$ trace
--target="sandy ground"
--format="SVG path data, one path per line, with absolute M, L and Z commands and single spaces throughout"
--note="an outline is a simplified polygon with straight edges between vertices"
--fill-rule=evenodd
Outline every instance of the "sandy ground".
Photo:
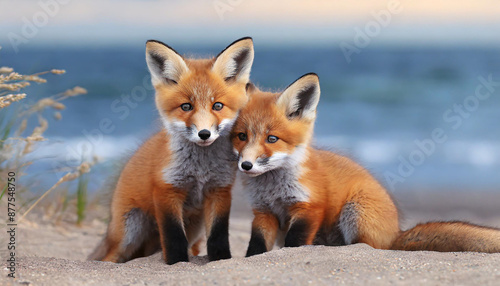
M 236 195 L 230 226 L 230 237 L 233 259 L 208 263 L 205 256 L 191 257 L 191 262 L 169 266 L 163 263 L 160 254 L 138 259 L 122 264 L 86 261 L 86 257 L 98 243 L 105 231 L 106 224 L 96 219 L 79 227 L 65 221 L 58 224 L 44 221 L 43 216 L 32 216 L 20 225 L 18 231 L 18 258 L 17 279 L 6 278 L 7 271 L 4 267 L 0 280 L 0 285 L 212 285 L 296 285 L 369 284 L 428 285 L 450 284 L 459 285 L 500 285 L 500 254 L 416 252 L 388 251 L 374 249 L 364 244 L 341 247 L 308 246 L 299 248 L 274 250 L 265 254 L 249 258 L 243 258 L 248 243 L 251 220 L 248 207 Z M 406 228 L 425 220 L 466 220 L 477 223 L 500 227 L 500 192 L 490 192 L 418 193 L 396 195 L 402 209 L 407 210 L 402 226 Z

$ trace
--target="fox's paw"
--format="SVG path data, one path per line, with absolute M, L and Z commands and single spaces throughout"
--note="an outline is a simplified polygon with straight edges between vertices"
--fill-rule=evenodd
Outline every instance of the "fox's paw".
M 214 261 L 224 259 L 229 259 L 232 257 L 230 252 L 229 243 L 226 239 L 226 241 L 222 241 L 218 240 L 220 241 L 213 241 L 209 243 L 207 243 L 207 250 L 209 258 L 210 261 Z
M 189 260 L 187 250 L 185 251 L 181 251 L 173 253 L 171 252 L 165 260 L 165 261 L 167 265 L 171 265 L 175 264 L 179 262 L 189 262 Z
M 247 251 L 246 256 L 247 257 L 260 254 L 267 252 L 267 250 L 265 242 L 263 237 L 258 233 L 253 232 L 252 235 Z

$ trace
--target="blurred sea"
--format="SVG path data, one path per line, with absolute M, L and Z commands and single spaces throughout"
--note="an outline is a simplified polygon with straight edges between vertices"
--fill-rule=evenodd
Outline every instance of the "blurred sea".
M 276 90 L 283 88 L 305 73 L 316 72 L 320 77 L 322 92 L 315 135 L 317 145 L 349 155 L 367 168 L 384 184 L 394 192 L 421 188 L 453 190 L 497 190 L 500 184 L 500 84 L 488 99 L 474 100 L 480 77 L 500 82 L 500 50 L 456 48 L 437 48 L 393 49 L 389 48 L 365 49 L 359 54 L 352 54 L 352 61 L 348 63 L 339 48 L 261 48 L 257 46 L 251 79 L 260 86 Z M 104 163 L 94 170 L 96 180 L 91 181 L 91 189 L 98 189 L 112 171 L 112 162 L 130 153 L 159 126 L 142 47 L 102 48 L 29 48 L 21 50 L 18 54 L 8 50 L 0 50 L 0 66 L 12 66 L 20 73 L 33 73 L 53 68 L 66 69 L 67 75 L 47 77 L 49 83 L 30 87 L 27 91 L 29 101 L 60 92 L 77 85 L 85 87 L 89 94 L 66 100 L 62 121 L 51 120 L 45 136 L 52 139 L 33 153 L 42 159 L 30 169 L 39 177 L 42 185 L 54 183 L 58 179 L 51 173 L 55 163 L 75 165 L 80 157 L 82 146 L 86 145 L 87 153 L 94 153 L 101 157 Z M 200 55 L 216 55 L 223 47 L 177 47 L 179 52 Z M 434 149 L 429 143 L 432 131 L 440 127 L 442 143 L 434 142 Z M 421 152 L 415 140 L 427 143 L 425 152 Z M 389 173 L 400 177 L 392 182 L 386 180 Z M 469 107 L 460 113 L 457 106 L 465 104 Z M 96 133 L 103 123 L 107 133 Z M 35 126 L 36 118 L 29 125 Z

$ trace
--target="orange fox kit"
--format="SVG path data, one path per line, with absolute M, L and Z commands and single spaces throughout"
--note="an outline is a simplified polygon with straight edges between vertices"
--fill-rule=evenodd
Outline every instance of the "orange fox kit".
M 440 222 L 424 224 L 404 232 L 399 229 L 398 211 L 388 192 L 363 168 L 349 159 L 334 153 L 313 148 L 311 142 L 320 94 L 319 78 L 314 74 L 307 74 L 296 81 L 279 94 L 264 92 L 257 89 L 248 89 L 250 100 L 240 113 L 233 130 L 232 141 L 239 158 L 238 167 L 244 173 L 240 176 L 245 190 L 250 196 L 254 215 L 251 238 L 247 252 L 247 257 L 271 250 L 276 243 L 280 246 L 291 247 L 314 244 L 339 245 L 362 243 L 381 249 L 454 251 L 500 252 L 500 230 L 458 222 Z
M 247 101 L 246 90 L 254 55 L 252 38 L 243 38 L 231 44 L 213 59 L 185 59 L 169 46 L 157 41 L 148 41 L 146 45 L 146 59 L 156 93 L 155 100 L 164 128 L 144 143 L 131 158 L 124 168 L 116 185 L 111 204 L 111 217 L 106 236 L 89 259 L 116 262 L 124 262 L 136 257 L 149 255 L 161 248 L 167 265 L 188 260 L 188 248 L 196 256 L 204 225 L 207 238 L 207 250 L 210 261 L 231 258 L 228 237 L 228 222 L 231 203 L 231 189 L 237 168 L 230 139 L 230 131 L 239 112 Z

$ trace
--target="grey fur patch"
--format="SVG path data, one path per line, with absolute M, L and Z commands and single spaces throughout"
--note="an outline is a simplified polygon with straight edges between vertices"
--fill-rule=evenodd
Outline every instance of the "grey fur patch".
M 270 161 L 270 157 L 266 157 L 264 158 L 257 158 L 256 163 L 260 164 L 261 165 L 267 165 L 269 162 Z
M 285 225 L 288 218 L 288 207 L 295 203 L 308 201 L 309 197 L 308 191 L 298 182 L 298 169 L 278 168 L 264 173 L 254 178 L 242 173 L 240 177 L 246 193 L 249 195 L 253 208 L 273 212 L 278 218 L 281 225 Z
M 170 149 L 173 155 L 171 164 L 163 170 L 163 178 L 166 183 L 188 191 L 188 200 L 185 205 L 197 208 L 201 207 L 204 193 L 212 189 L 219 187 L 225 187 L 233 184 L 236 170 L 237 170 L 237 156 L 234 154 L 232 145 L 228 135 L 217 138 L 210 146 L 202 147 L 186 139 L 182 136 L 172 136 L 170 142 Z
M 125 214 L 125 231 L 124 238 L 121 245 L 123 257 L 130 257 L 136 251 L 141 247 L 147 237 L 148 238 L 156 229 L 156 224 L 152 218 L 138 208 L 132 208 L 129 212 Z
M 343 207 L 340 214 L 339 221 L 339 227 L 342 234 L 344 238 L 345 244 L 349 245 L 350 244 L 357 242 L 358 238 L 358 221 L 359 215 L 358 204 L 354 202 L 347 202 Z

